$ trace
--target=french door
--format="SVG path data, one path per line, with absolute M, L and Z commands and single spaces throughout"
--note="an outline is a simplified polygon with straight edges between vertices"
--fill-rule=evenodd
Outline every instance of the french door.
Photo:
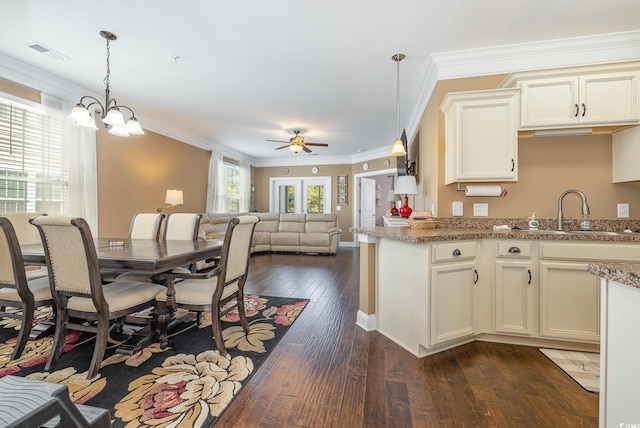
M 270 212 L 291 213 L 331 213 L 331 177 L 309 177 L 287 178 L 270 178 Z

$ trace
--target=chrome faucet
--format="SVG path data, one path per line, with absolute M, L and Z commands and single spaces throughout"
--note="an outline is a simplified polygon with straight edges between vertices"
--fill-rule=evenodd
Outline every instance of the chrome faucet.
M 582 200 L 582 213 L 584 217 L 590 214 L 590 210 L 587 201 L 586 197 L 582 191 L 574 189 L 571 189 L 566 191 L 561 194 L 558 201 L 557 226 L 557 230 L 563 230 L 563 226 L 564 218 L 562 207 L 563 200 L 566 195 L 570 193 L 574 193 L 580 196 Z

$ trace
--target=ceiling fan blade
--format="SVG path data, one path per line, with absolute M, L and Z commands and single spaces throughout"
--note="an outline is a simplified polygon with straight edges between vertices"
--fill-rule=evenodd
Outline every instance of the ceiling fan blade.
M 278 140 L 266 139 L 265 141 L 273 142 L 284 143 L 288 144 L 290 142 Z
M 313 146 L 328 147 L 328 144 L 324 143 L 313 143 L 305 142 L 304 144 L 306 145 Z
M 302 147 L 305 152 L 307 153 L 311 153 L 313 151 L 311 150 L 305 146 L 304 146 Z
M 277 150 L 278 150 L 289 147 L 288 143 L 287 145 L 276 148 L 274 149 Z

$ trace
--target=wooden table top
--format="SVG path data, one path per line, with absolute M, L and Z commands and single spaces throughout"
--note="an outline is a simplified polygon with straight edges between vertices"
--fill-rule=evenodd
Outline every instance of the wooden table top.
M 105 238 L 95 239 L 98 261 L 101 269 L 134 271 L 154 273 L 161 273 L 176 267 L 190 264 L 202 260 L 213 258 L 220 254 L 223 242 L 222 240 L 193 241 L 173 240 L 162 241 L 150 240 L 136 240 Z M 43 247 L 39 244 L 21 246 L 22 253 L 26 264 L 36 264 L 45 265 L 46 261 Z

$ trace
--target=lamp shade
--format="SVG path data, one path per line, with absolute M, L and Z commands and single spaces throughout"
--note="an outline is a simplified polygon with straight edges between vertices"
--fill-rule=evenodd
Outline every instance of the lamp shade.
M 415 176 L 406 175 L 404 176 L 399 176 L 396 181 L 395 194 L 400 195 L 413 195 L 417 194 L 417 185 L 416 181 Z
M 404 147 L 404 144 L 401 139 L 397 139 L 394 143 L 392 147 L 392 150 L 390 154 L 392 156 L 403 156 L 407 154 L 407 153 Z
M 165 203 L 172 206 L 181 205 L 183 204 L 183 190 L 169 189 L 166 192 L 166 194 Z
M 139 122 L 134 118 L 132 118 L 127 121 L 126 125 L 126 129 L 128 133 L 128 134 L 135 135 L 143 135 L 144 133 Z
M 107 113 L 106 117 L 103 119 L 103 123 L 108 125 L 121 126 L 125 126 L 126 124 L 124 120 L 123 114 L 116 108 L 110 108 Z
M 126 126 L 117 125 L 113 125 L 108 131 L 108 133 L 121 137 L 129 137 L 130 134 L 127 131 Z

